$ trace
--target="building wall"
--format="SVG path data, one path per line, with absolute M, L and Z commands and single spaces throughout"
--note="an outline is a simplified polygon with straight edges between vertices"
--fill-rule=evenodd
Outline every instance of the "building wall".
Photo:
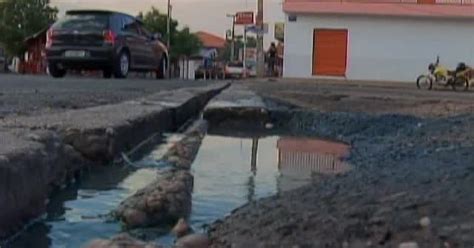
M 313 29 L 348 29 L 348 58 L 346 78 L 353 80 L 380 80 L 413 82 L 419 74 L 427 71 L 428 64 L 435 61 L 437 54 L 441 59 L 441 63 L 454 68 L 460 61 L 474 66 L 474 20 L 432 19 L 422 18 L 384 17 L 377 16 L 297 15 L 297 22 L 289 22 L 287 15 L 285 30 L 286 37 L 285 44 L 284 77 L 309 78 L 314 77 L 312 73 L 313 47 Z
M 190 80 L 194 80 L 195 78 L 195 73 L 199 66 L 199 64 L 203 61 L 199 60 L 194 60 L 190 59 L 188 60 L 184 59 L 180 59 L 179 61 L 180 71 L 180 78 L 183 79 Z

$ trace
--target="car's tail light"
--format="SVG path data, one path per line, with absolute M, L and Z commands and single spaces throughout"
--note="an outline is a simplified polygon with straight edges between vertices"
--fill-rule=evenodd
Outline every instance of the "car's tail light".
M 111 30 L 106 30 L 108 31 L 104 31 L 104 42 L 108 44 L 114 45 L 115 44 L 116 34 Z
M 54 39 L 54 32 L 52 28 L 51 28 L 47 31 L 46 40 L 46 48 L 50 48 L 52 46 Z

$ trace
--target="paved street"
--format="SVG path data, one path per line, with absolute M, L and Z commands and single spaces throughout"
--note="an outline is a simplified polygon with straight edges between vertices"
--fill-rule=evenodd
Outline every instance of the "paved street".
M 70 77 L 62 79 L 55 79 L 45 76 L 28 76 L 5 74 L 0 74 L 0 119 L 10 114 L 27 115 L 43 113 L 59 112 L 69 109 L 75 109 L 119 102 L 140 97 L 164 90 L 169 90 L 186 87 L 205 86 L 216 81 L 190 81 L 168 80 L 157 80 L 150 78 L 132 78 L 124 80 L 93 78 L 86 78 Z
M 371 82 L 349 82 L 329 80 L 305 80 L 279 79 L 270 81 L 266 80 L 261 80 L 249 81 L 245 83 L 250 88 L 263 96 L 281 100 L 301 107 L 326 111 L 389 113 L 397 113 L 428 117 L 446 116 L 450 116 L 474 111 L 474 90 L 455 92 L 450 88 L 438 87 L 431 91 L 417 89 L 415 83 Z

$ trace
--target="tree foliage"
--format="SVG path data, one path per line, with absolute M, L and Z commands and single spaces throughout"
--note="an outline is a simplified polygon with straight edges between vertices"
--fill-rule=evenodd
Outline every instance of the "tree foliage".
M 8 52 L 13 55 L 19 55 L 25 51 L 25 45 L 23 41 L 28 37 L 46 28 L 53 23 L 56 18 L 58 12 L 56 8 L 52 8 L 49 4 L 49 0 L 5 0 L 0 3 L 0 43 L 4 44 L 5 47 Z
M 197 54 L 202 46 L 201 42 L 197 36 L 195 34 L 191 33 L 189 28 L 187 26 L 177 33 L 176 38 L 176 42 L 173 51 L 178 55 L 186 57 L 189 57 L 193 55 Z
M 171 59 L 176 61 L 178 58 L 183 56 L 188 57 L 199 52 L 200 48 L 202 47 L 201 43 L 199 39 L 195 34 L 191 33 L 188 27 L 184 27 L 183 29 L 179 30 L 178 29 L 179 24 L 177 20 L 172 20 L 171 23 L 170 37 L 171 47 L 170 51 Z M 150 32 L 163 34 L 164 41 L 167 39 L 167 13 L 161 13 L 157 8 L 153 8 L 145 13 L 140 13 L 139 16 L 142 20 L 145 26 Z
M 159 33 L 163 35 L 163 40 L 167 40 L 167 13 L 162 13 L 153 6 L 152 9 L 145 13 L 140 12 L 138 16 L 143 22 L 148 31 L 155 33 Z M 178 21 L 172 19 L 170 25 L 170 29 L 171 39 L 170 39 L 172 46 L 174 43 L 176 34 L 177 34 Z

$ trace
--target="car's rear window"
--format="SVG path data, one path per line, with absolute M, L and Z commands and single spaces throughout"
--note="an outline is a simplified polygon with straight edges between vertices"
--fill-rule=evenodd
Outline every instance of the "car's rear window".
M 69 29 L 89 31 L 101 31 L 107 29 L 109 20 L 109 15 L 104 13 L 105 14 L 99 13 L 76 13 L 74 14 L 68 14 L 63 18 L 54 24 L 53 28 L 58 29 Z

